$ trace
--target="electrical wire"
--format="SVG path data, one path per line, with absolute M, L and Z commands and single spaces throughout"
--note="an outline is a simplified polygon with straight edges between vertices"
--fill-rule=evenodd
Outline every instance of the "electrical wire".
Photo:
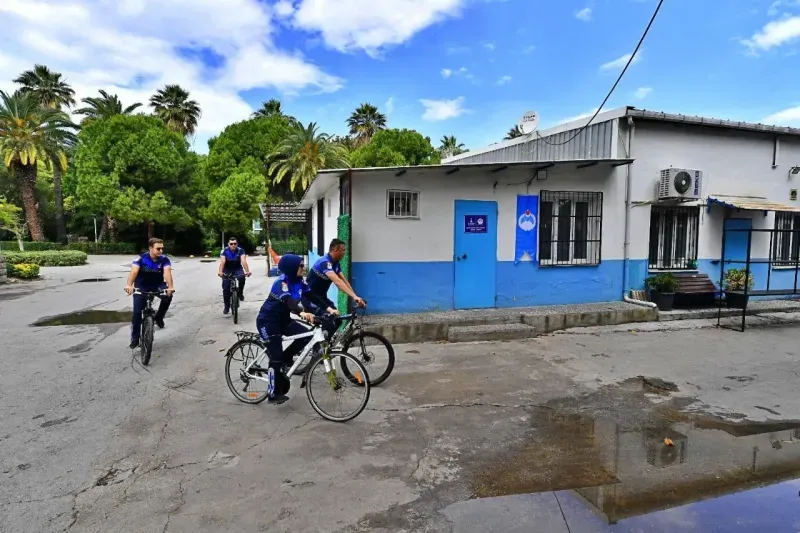
M 664 0 L 659 0 L 654 12 L 637 45 L 617 79 L 596 111 L 583 127 L 580 128 L 575 134 L 565 141 L 561 142 L 550 142 L 540 135 L 538 131 L 536 133 L 537 137 L 549 145 L 562 145 L 570 142 L 586 129 L 597 116 L 603 108 L 615 90 L 633 61 L 657 16 Z

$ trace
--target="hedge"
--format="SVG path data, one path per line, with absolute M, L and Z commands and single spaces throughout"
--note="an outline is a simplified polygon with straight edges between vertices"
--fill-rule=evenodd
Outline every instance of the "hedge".
M 26 252 L 41 251 L 64 250 L 73 250 L 80 251 L 90 254 L 117 254 L 126 255 L 135 254 L 140 251 L 140 247 L 132 243 L 106 243 L 80 242 L 70 243 L 66 245 L 52 242 L 38 242 L 32 241 L 23 243 Z M 3 250 L 19 251 L 19 247 L 17 241 L 2 241 L 0 244 Z
M 39 277 L 40 272 L 40 268 L 39 264 L 23 263 L 17 264 L 7 264 L 6 268 L 8 276 L 23 279 L 33 279 Z
M 63 250 L 55 250 L 57 251 L 3 252 L 8 265 L 16 265 L 25 263 L 34 264 L 41 266 L 74 266 L 86 264 L 87 258 L 87 254 L 81 251 Z
M 286 240 L 272 241 L 272 248 L 279 256 L 289 252 L 293 252 L 300 255 L 304 255 L 308 253 L 309 247 L 305 238 L 296 237 Z

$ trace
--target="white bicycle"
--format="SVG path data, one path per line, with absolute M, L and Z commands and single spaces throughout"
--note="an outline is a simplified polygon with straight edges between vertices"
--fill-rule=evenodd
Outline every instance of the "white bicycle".
M 318 318 L 314 325 L 299 320 L 310 327 L 309 331 L 297 335 L 284 337 L 284 343 L 309 337 L 310 341 L 296 357 L 285 375 L 289 378 L 296 374 L 304 376 L 300 387 L 305 389 L 310 404 L 319 415 L 330 421 L 345 422 L 353 419 L 365 409 L 370 396 L 370 382 L 366 368 L 357 358 L 343 351 L 331 351 L 327 332 L 322 328 Z M 226 352 L 226 381 L 233 395 L 243 403 L 256 404 L 263 402 L 268 396 L 268 365 L 264 363 L 269 358 L 265 343 L 257 333 L 236 331 L 238 339 Z M 344 401 L 353 398 L 354 408 L 339 411 L 321 407 L 326 393 L 336 406 L 341 406 Z M 309 364 L 303 366 L 307 359 Z

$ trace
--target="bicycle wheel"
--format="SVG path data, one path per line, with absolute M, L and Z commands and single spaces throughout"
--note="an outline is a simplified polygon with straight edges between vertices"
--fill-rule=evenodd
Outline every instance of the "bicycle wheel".
M 141 359 L 144 366 L 148 365 L 151 357 L 154 337 L 154 317 L 151 315 L 146 315 L 143 319 L 140 340 Z
M 358 333 L 347 338 L 343 344 L 343 350 L 356 356 L 368 370 L 370 378 L 370 384 L 375 387 L 385 381 L 392 372 L 395 362 L 395 355 L 393 347 L 387 338 L 378 333 L 369 331 L 359 331 Z M 355 379 L 344 360 L 342 369 L 346 377 L 352 381 Z M 353 345 L 353 350 L 348 349 Z
M 328 353 L 328 359 L 319 356 L 309 363 L 307 373 L 306 393 L 311 406 L 319 415 L 328 420 L 336 422 L 345 422 L 351 420 L 360 414 L 368 403 L 370 392 L 370 381 L 366 370 L 359 360 L 347 353 L 336 351 Z M 339 411 L 322 407 L 321 402 L 326 396 L 333 400 L 332 404 L 341 405 L 345 399 L 353 399 L 354 407 Z M 355 384 L 340 374 L 342 364 L 345 360 L 359 384 Z
M 231 308 L 233 320 L 234 324 L 238 324 L 238 320 L 239 316 L 238 313 L 239 305 L 238 294 L 232 291 L 231 298 Z
M 261 376 L 266 377 L 266 368 L 251 369 L 249 375 L 243 371 L 261 352 L 264 346 L 259 342 L 252 339 L 243 339 L 233 344 L 226 354 L 225 368 L 227 385 L 237 399 L 247 404 L 258 404 L 267 399 L 268 391 L 268 383 L 252 376 Z

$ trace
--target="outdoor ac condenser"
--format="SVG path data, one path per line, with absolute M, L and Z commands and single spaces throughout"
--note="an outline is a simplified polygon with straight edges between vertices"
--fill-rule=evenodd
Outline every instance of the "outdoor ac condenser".
M 701 198 L 702 175 L 702 171 L 693 169 L 669 168 L 661 170 L 658 191 L 658 199 L 679 199 L 692 200 Z

